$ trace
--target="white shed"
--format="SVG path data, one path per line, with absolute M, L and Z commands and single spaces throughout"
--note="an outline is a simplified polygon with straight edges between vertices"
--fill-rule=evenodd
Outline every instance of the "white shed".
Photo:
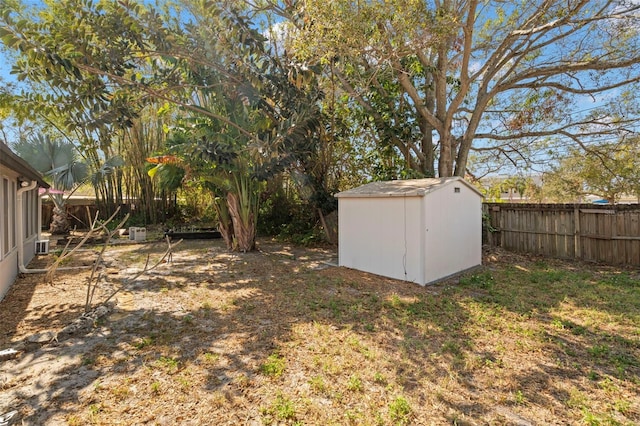
M 384 276 L 425 285 L 481 265 L 482 211 L 482 195 L 477 189 L 459 177 L 373 182 L 335 195 L 338 199 L 339 231 L 339 265 Z

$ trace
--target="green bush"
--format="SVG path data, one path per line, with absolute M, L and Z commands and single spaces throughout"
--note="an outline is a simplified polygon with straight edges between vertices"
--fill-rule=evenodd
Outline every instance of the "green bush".
M 298 244 L 309 245 L 325 241 L 325 235 L 319 225 L 319 220 L 316 213 L 310 203 L 300 200 L 292 196 L 288 196 L 282 191 L 278 191 L 267 196 L 261 203 L 258 219 L 258 234 L 276 237 L 280 240 L 293 242 Z

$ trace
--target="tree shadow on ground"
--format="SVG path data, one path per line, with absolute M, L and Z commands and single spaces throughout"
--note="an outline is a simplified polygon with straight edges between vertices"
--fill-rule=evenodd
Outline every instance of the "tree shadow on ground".
M 541 301 L 513 287 L 507 266 L 505 277 L 489 269 L 461 280 L 425 288 L 343 268 L 326 268 L 325 259 L 335 254 L 329 251 L 293 254 L 275 247 L 242 255 L 229 254 L 220 246 L 209 243 L 179 248 L 171 264 L 159 269 L 121 294 L 112 314 L 98 321 L 90 333 L 30 351 L 3 370 L 16 372 L 30 367 L 32 375 L 4 383 L 3 388 L 27 425 L 65 420 L 76 424 L 109 422 L 175 424 L 346 423 L 488 423 L 519 424 L 581 420 L 588 400 L 580 397 L 592 389 L 584 374 L 596 384 L 616 378 L 609 362 L 622 346 L 628 345 L 625 381 L 637 373 L 634 340 L 610 333 L 617 345 L 596 352 L 590 340 L 606 338 L 602 331 L 586 327 L 583 336 L 570 331 L 582 326 L 554 316 L 566 297 L 545 288 L 548 299 Z M 605 302 L 597 308 L 617 316 L 617 305 Z M 635 419 L 632 405 L 628 407 L 622 419 Z M 517 279 L 526 283 L 531 275 L 524 271 Z M 39 365 L 49 370 L 41 376 L 38 372 Z M 573 359 L 566 347 L 578 354 Z M 629 390 L 617 381 L 613 385 Z M 57 369 L 53 358 L 61 360 Z
M 640 340 L 636 339 L 640 324 L 640 281 L 633 271 L 601 265 L 571 263 L 509 254 L 510 264 L 488 264 L 484 271 L 461 280 L 460 293 L 471 296 L 473 310 L 482 313 L 485 326 L 492 327 L 510 337 L 503 340 L 493 348 L 503 361 L 500 369 L 509 362 L 511 380 L 497 381 L 498 386 L 511 386 L 512 399 L 503 402 L 521 412 L 527 412 L 529 407 L 540 407 L 537 417 L 531 418 L 543 423 L 555 423 L 559 413 L 582 422 L 621 424 L 640 422 Z M 509 353 L 520 353 L 516 361 Z
M 79 292 L 74 288 L 70 289 L 64 284 L 65 277 L 78 272 L 70 271 L 59 276 L 51 283 L 43 284 L 44 274 L 38 273 L 20 274 L 16 281 L 0 304 L 0 324 L 2 324 L 0 336 L 0 349 L 10 347 L 14 341 L 14 336 L 21 333 L 34 333 L 40 330 L 65 326 L 83 312 L 85 302 L 78 296 L 84 292 L 81 288 Z M 28 265 L 28 269 L 42 269 L 48 266 L 50 258 L 45 256 L 38 256 Z M 84 265 L 88 264 L 86 252 L 78 263 Z M 62 301 L 62 303 L 47 303 L 48 300 Z M 28 326 L 27 330 L 18 330 L 22 326 Z
M 32 297 L 39 282 L 39 279 L 20 279 L 19 284 L 14 284 L 9 290 L 2 301 L 0 302 L 2 309 L 0 309 L 0 324 L 2 324 L 0 336 L 0 349 L 6 349 L 10 344 L 14 335 L 17 333 L 18 326 L 28 314 L 28 308 Z

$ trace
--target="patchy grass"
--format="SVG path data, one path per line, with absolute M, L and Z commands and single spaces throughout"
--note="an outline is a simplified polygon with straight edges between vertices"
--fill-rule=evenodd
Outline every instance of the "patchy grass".
M 278 354 L 276 353 L 269 356 L 266 362 L 261 365 L 260 369 L 262 373 L 268 376 L 275 378 L 281 377 L 285 370 L 285 360 Z
M 113 314 L 86 336 L 43 349 L 26 349 L 22 358 L 2 364 L 8 379 L 1 383 L 0 405 L 9 400 L 27 423 L 109 424 L 115 419 L 124 424 L 348 424 L 361 425 L 450 424 L 639 424 L 640 416 L 640 277 L 636 271 L 526 257 L 500 252 L 487 254 L 484 269 L 458 279 L 426 288 L 342 268 L 318 268 L 334 254 L 331 250 L 302 248 L 261 241 L 259 252 L 240 255 L 226 253 L 218 242 L 185 242 L 174 255 L 173 262 L 144 278 L 119 299 Z M 27 305 L 28 314 L 12 313 L 11 334 L 1 336 L 3 348 L 33 332 L 38 310 L 56 326 L 59 306 L 81 304 L 84 299 L 70 299 L 67 293 L 56 302 L 47 286 L 36 285 L 30 290 L 42 306 Z M 122 253 L 123 262 L 132 269 L 164 248 L 148 244 L 143 255 Z M 47 365 L 48 377 L 30 371 L 29 366 Z M 27 398 L 36 381 L 41 385 L 36 396 Z M 0 305 L 0 309 L 12 304 L 13 291 Z M 60 280 L 70 286 L 74 277 L 67 275 Z M 48 290 L 49 298 L 36 296 Z

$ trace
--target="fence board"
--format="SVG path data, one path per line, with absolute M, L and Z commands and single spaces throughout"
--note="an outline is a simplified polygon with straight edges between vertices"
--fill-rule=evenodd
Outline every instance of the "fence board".
M 485 230 L 485 242 L 508 250 L 538 254 L 558 258 L 572 259 L 576 258 L 596 262 L 640 266 L 640 205 L 612 205 L 600 206 L 588 204 L 522 204 L 488 203 L 483 206 L 487 223 L 492 232 Z

